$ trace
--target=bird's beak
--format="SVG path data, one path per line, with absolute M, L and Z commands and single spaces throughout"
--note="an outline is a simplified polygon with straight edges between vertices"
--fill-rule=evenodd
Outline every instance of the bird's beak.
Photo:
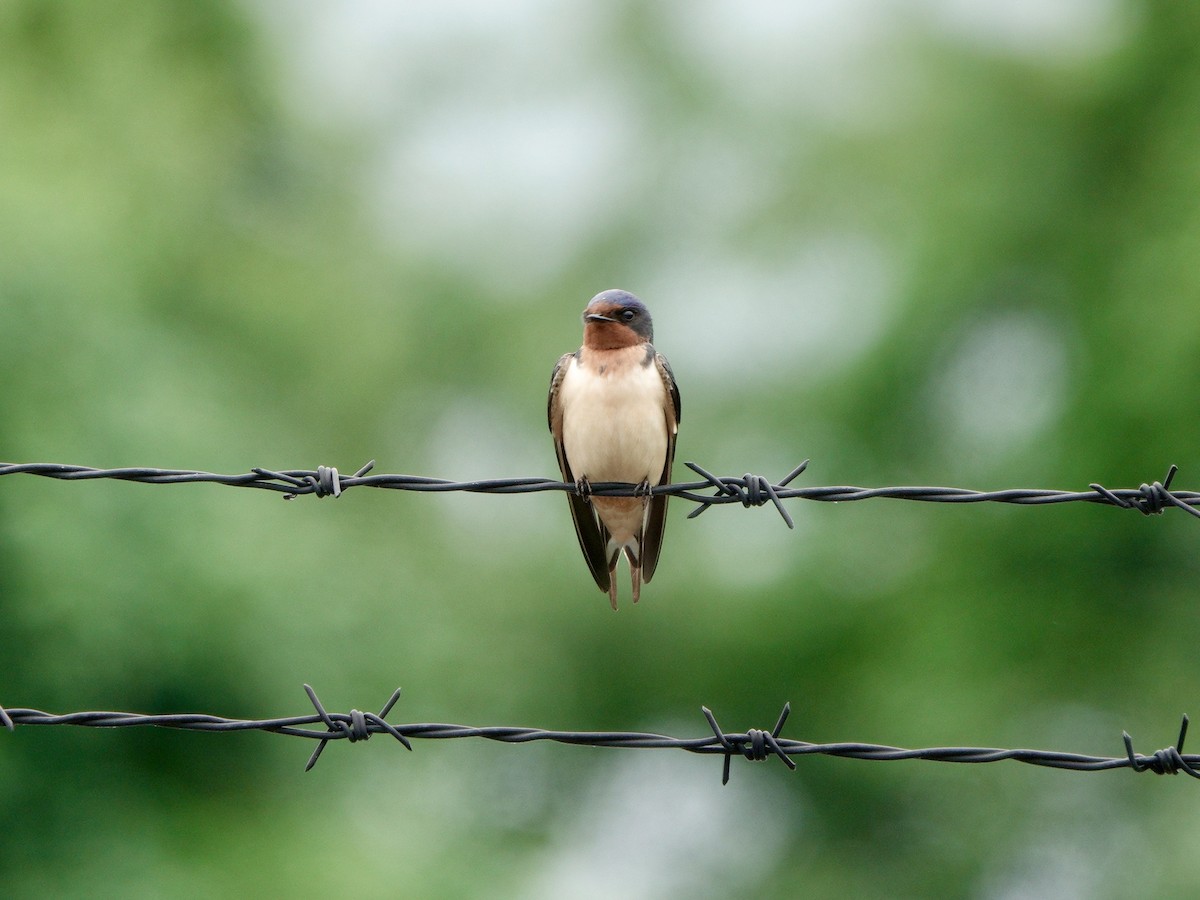
M 587 314 L 584 316 L 585 322 L 615 322 L 616 320 L 606 316 L 598 314 Z

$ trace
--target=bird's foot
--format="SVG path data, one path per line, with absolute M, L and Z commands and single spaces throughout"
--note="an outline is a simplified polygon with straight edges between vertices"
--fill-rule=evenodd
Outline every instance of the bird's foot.
M 575 484 L 577 493 L 580 498 L 586 500 L 590 499 L 592 492 L 592 487 L 588 478 L 584 476 L 578 479 Z

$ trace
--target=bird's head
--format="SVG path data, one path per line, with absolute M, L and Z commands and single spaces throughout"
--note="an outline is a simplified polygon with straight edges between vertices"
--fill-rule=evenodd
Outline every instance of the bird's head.
M 596 295 L 588 304 L 583 313 L 584 328 L 584 346 L 589 349 L 598 350 L 618 349 L 653 341 L 653 326 L 649 311 L 639 299 L 627 291 L 612 289 Z

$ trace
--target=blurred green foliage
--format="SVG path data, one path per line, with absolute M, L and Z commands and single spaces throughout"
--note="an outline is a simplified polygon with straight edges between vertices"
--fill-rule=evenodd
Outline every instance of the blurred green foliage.
M 679 455 L 722 473 L 780 474 L 811 455 L 808 483 L 957 484 L 976 488 L 1134 486 L 1180 464 L 1179 487 L 1195 486 L 1200 425 L 1189 415 L 1200 370 L 1200 10 L 1157 0 L 1114 4 L 1094 46 L 1019 49 L 953 33 L 909 10 L 823 82 L 805 67 L 847 24 L 826 4 L 798 24 L 779 9 L 657 4 L 573 5 L 580 25 L 535 4 L 505 15 L 462 3 L 433 30 L 415 9 L 393 13 L 416 54 L 370 76 L 355 98 L 385 110 L 357 115 L 297 88 L 346 74 L 321 65 L 295 31 L 337 6 L 171 2 L 69 3 L 10 0 L 0 14 L 0 459 L 238 471 L 334 465 L 458 478 L 554 473 L 543 405 L 550 366 L 579 340 L 578 311 L 596 290 L 621 285 L 647 300 L 685 397 Z M 403 684 L 394 720 L 704 734 L 702 702 L 729 728 L 767 727 L 790 698 L 789 737 L 899 744 L 1029 746 L 1117 755 L 1124 727 L 1144 753 L 1167 744 L 1196 684 L 1196 523 L 1081 505 L 1035 509 L 868 503 L 797 508 L 794 534 L 767 512 L 720 508 L 689 522 L 676 504 L 660 571 L 640 605 L 612 614 L 588 578 L 560 496 L 426 496 L 365 491 L 318 503 L 213 487 L 57 482 L 16 476 L 0 482 L 0 703 L 58 711 L 106 709 L 261 717 L 304 713 L 306 680 L 332 709 L 373 708 Z M 280 737 L 26 728 L 0 738 L 0 867 L 7 896 L 206 896 L 344 891 L 386 897 L 392 884 L 437 895 L 676 896 L 736 889 L 762 896 L 1194 896 L 1200 869 L 1187 837 L 1199 814 L 1192 784 L 1146 776 L 804 759 L 796 772 L 739 765 L 725 790 L 713 759 L 455 743 L 330 748 L 314 773 L 299 774 L 310 747 Z M 567 108 L 589 140 L 565 145 L 600 161 L 579 175 L 536 128 Z M 421 130 L 453 107 L 465 137 L 417 154 Z M 516 108 L 515 161 L 499 152 L 504 115 Z M 487 30 L 511 14 L 534 28 Z

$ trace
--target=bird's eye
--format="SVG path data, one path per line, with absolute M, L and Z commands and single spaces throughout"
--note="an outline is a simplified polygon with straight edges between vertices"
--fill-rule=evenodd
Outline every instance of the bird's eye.
M 621 313 L 621 319 L 627 322 L 630 321 L 634 318 L 636 314 L 634 310 L 626 308 Z

